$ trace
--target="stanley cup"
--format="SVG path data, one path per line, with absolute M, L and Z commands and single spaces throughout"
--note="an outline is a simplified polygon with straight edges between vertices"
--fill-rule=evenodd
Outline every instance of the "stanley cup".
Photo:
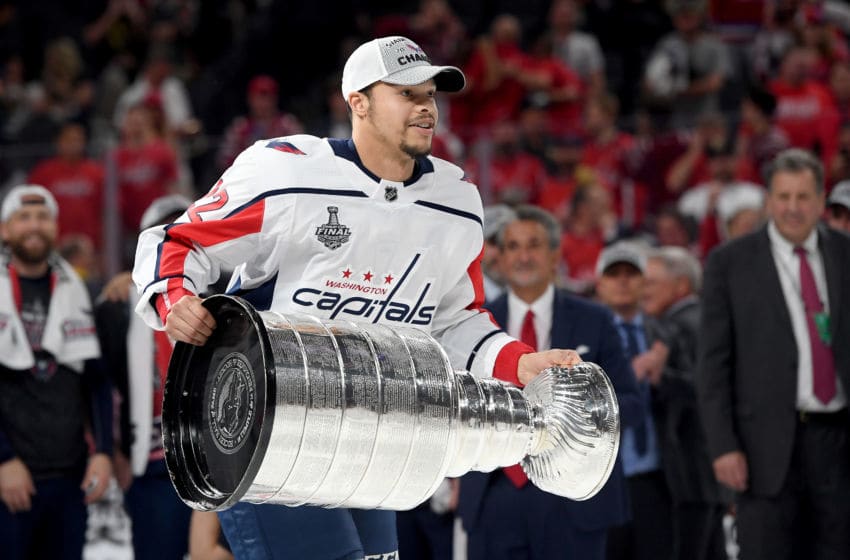
M 568 369 L 552 368 L 543 372 L 524 389 L 493 379 L 476 378 L 464 371 L 453 371 L 441 346 L 427 334 L 415 329 L 324 320 L 307 315 L 258 312 L 242 299 L 215 295 L 204 301 L 219 325 L 203 347 L 177 343 L 165 387 L 163 426 L 167 466 L 180 498 L 196 510 L 221 510 L 240 502 L 409 510 L 427 499 L 444 478 L 521 463 L 531 482 L 546 491 L 580 501 L 595 495 L 611 474 L 619 443 L 619 413 L 614 391 L 605 373 L 596 364 L 584 363 Z

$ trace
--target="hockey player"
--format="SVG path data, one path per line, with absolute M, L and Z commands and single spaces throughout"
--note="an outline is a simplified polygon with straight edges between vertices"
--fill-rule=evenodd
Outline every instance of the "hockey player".
M 484 298 L 480 261 L 483 247 L 482 206 L 476 186 L 464 180 L 462 169 L 429 155 L 438 119 L 435 92 L 462 90 L 466 80 L 458 68 L 432 65 L 420 47 L 405 37 L 385 37 L 360 45 L 345 63 L 341 91 L 352 113 L 352 139 L 324 139 L 301 135 L 259 141 L 241 154 L 212 189 L 171 226 L 148 229 L 140 238 L 133 277 L 142 295 L 137 310 L 152 327 L 164 330 L 176 340 L 202 345 L 216 325 L 197 295 L 218 279 L 220 267 L 236 267 L 230 291 L 242 295 L 259 309 L 310 313 L 323 318 L 411 326 L 430 332 L 443 346 L 456 369 L 466 369 L 479 376 L 494 376 L 522 386 L 548 366 L 572 366 L 581 360 L 573 350 L 538 352 L 504 334 L 480 308 Z M 241 504 L 220 514 L 221 524 L 237 558 L 395 559 L 397 547 L 394 512 Z

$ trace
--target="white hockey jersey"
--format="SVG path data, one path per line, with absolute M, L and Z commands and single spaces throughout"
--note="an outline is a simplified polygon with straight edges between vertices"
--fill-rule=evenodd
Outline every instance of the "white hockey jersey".
M 244 296 L 258 308 L 282 312 L 306 312 L 323 318 L 410 326 L 430 332 L 443 345 L 455 369 L 466 369 L 479 376 L 493 375 L 516 382 L 516 359 L 528 348 L 505 334 L 480 307 L 484 297 L 480 261 L 483 245 L 481 200 L 475 186 L 464 180 L 462 169 L 435 157 L 418 157 L 415 174 L 405 183 L 382 180 L 363 167 L 351 140 L 320 139 L 306 134 L 260 141 L 242 153 L 209 193 L 171 225 L 147 229 L 139 239 L 133 276 L 142 297 L 136 309 L 154 329 L 163 327 L 151 300 L 161 293 L 165 307 L 186 293 L 199 294 L 218 279 L 221 265 L 236 268 L 229 292 Z

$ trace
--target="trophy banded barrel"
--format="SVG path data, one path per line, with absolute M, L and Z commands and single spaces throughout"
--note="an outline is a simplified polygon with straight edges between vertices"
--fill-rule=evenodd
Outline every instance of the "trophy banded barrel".
M 411 509 L 429 497 L 445 476 L 459 476 L 471 470 L 487 471 L 522 461 L 531 481 L 546 490 L 581 500 L 597 492 L 610 473 L 618 447 L 619 419 L 612 388 L 597 365 L 569 375 L 548 371 L 527 388 L 536 400 L 528 399 L 521 389 L 493 379 L 476 379 L 466 372 L 454 372 L 442 348 L 427 333 L 414 329 L 323 320 L 307 315 L 255 311 L 246 301 L 228 296 L 214 296 L 204 301 L 219 325 L 203 347 L 177 343 L 165 387 L 163 427 L 167 466 L 180 498 L 195 509 L 220 510 L 241 500 L 262 503 L 396 509 Z

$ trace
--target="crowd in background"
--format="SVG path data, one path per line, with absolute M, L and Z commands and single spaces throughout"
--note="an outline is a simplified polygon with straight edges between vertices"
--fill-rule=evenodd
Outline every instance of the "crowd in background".
M 193 200 L 210 189 L 239 153 L 258 139 L 303 133 L 343 138 L 350 134 L 349 114 L 339 89 L 341 64 L 362 39 L 397 34 L 415 39 L 436 63 L 460 66 L 468 79 L 466 90 L 439 98 L 440 122 L 432 153 L 461 165 L 484 199 L 488 245 L 484 263 L 492 299 L 507 282 L 499 270 L 501 218 L 509 207 L 529 205 L 549 211 L 560 229 L 555 284 L 581 296 L 596 297 L 616 311 L 640 304 L 641 312 L 670 324 L 686 339 L 696 327 L 677 315 L 682 305 L 699 300 L 701 264 L 715 246 L 760 228 L 766 221 L 764 167 L 786 148 L 800 147 L 816 155 L 824 167 L 830 224 L 850 231 L 850 182 L 850 134 L 850 6 L 832 0 L 633 0 L 613 3 L 599 0 L 451 1 L 292 3 L 278 1 L 118 0 L 78 3 L 0 1 L 0 195 L 24 182 L 45 186 L 58 202 L 58 248 L 97 295 L 107 279 L 129 266 L 145 209 L 166 194 L 179 194 Z M 627 237 L 639 247 L 667 247 L 636 264 L 625 257 L 607 264 L 632 263 L 635 270 L 600 268 L 604 249 Z M 714 519 L 721 519 L 729 500 L 713 487 L 702 495 Z M 694 368 L 691 340 L 680 340 L 672 363 L 684 370 Z M 597 293 L 604 272 L 624 286 Z M 641 379 L 660 375 L 647 356 Z M 704 544 L 722 558 L 722 541 Z M 683 472 L 659 461 L 651 470 Z
M 796 0 L 583 2 L 571 0 L 489 3 L 431 0 L 390 7 L 381 3 L 335 3 L 330 9 L 273 2 L 146 2 L 111 0 L 74 8 L 58 2 L 49 11 L 10 1 L 0 7 L 0 189 L 28 181 L 48 186 L 65 208 L 61 226 L 63 248 L 94 278 L 128 266 L 141 212 L 156 197 L 176 191 L 192 198 L 207 191 L 241 150 L 257 139 L 304 132 L 343 138 L 350 130 L 346 108 L 338 89 L 340 64 L 361 38 L 401 33 L 418 41 L 437 63 L 459 65 L 469 78 L 466 90 L 441 99 L 441 123 L 433 152 L 462 166 L 478 186 L 486 203 L 533 203 L 553 212 L 565 227 L 563 280 L 577 292 L 588 289 L 596 256 L 605 244 L 632 233 L 649 234 L 664 244 L 688 245 L 702 258 L 717 242 L 752 226 L 759 203 L 760 168 L 774 155 L 790 145 L 813 150 L 826 165 L 828 189 L 850 175 L 850 56 L 845 35 L 850 29 L 850 10 L 842 2 Z

